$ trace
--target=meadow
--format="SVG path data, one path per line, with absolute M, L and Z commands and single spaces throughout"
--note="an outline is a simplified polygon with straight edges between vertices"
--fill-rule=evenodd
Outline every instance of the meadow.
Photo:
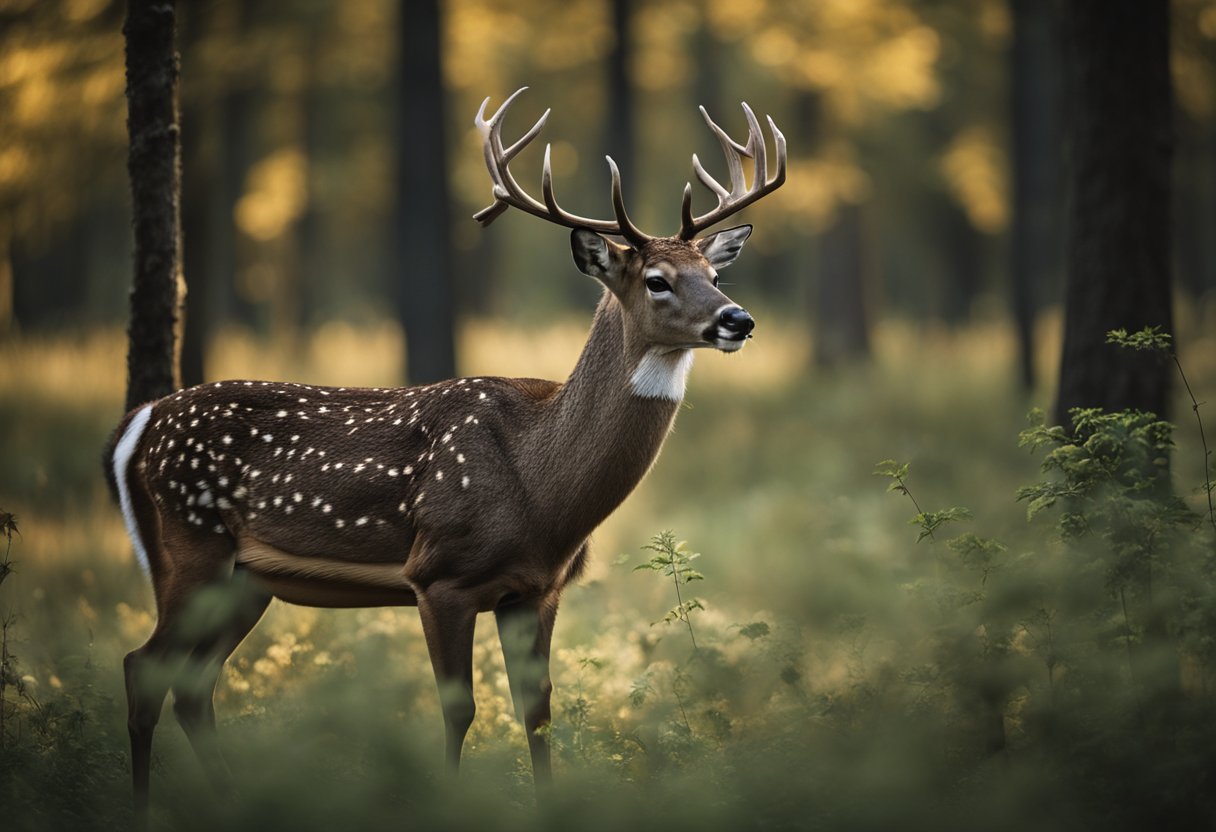
M 1029 521 L 1017 488 L 1044 480 L 1037 456 L 1017 442 L 1031 406 L 1050 407 L 1049 387 L 1027 398 L 1013 383 L 1013 340 L 996 320 L 954 332 L 887 321 L 877 332 L 874 363 L 831 373 L 809 370 L 806 334 L 792 324 L 765 325 L 742 355 L 699 355 L 679 421 L 652 473 L 596 535 L 589 574 L 564 597 L 553 644 L 555 787 L 537 806 L 522 730 L 515 721 L 493 622 L 481 621 L 475 651 L 477 712 L 459 781 L 443 777 L 440 707 L 415 610 L 313 610 L 276 603 L 231 660 L 216 697 L 221 733 L 242 793 L 236 801 L 216 801 L 167 707 L 154 746 L 151 825 L 156 829 L 414 827 L 432 829 L 1138 829 L 1180 823 L 1184 829 L 1216 816 L 1216 600 L 1213 528 L 1207 524 L 1203 458 L 1189 403 L 1178 398 L 1172 480 L 1192 514 L 1153 536 L 1154 593 L 1139 597 L 1112 578 L 1108 537 L 1061 534 L 1059 506 Z M 121 409 L 125 343 L 117 329 L 0 343 L 0 508 L 17 516 L 10 573 L 0 587 L 0 615 L 9 616 L 0 774 L 0 813 L 6 830 L 115 828 L 129 824 L 129 778 L 121 659 L 152 627 L 152 598 L 100 476 L 99 453 Z M 389 384 L 400 375 L 401 336 L 391 325 L 330 325 L 293 344 L 266 344 L 236 329 L 216 339 L 211 359 L 217 377 L 280 378 L 314 383 Z M 578 353 L 585 321 L 527 329 L 489 322 L 469 324 L 461 335 L 465 372 L 564 378 Z M 681 618 L 671 577 L 638 568 L 657 553 L 643 548 L 666 530 L 700 556 L 687 564 L 704 577 L 681 585 L 681 600 L 699 600 Z M 1193 325 L 1178 347 L 1199 400 L 1216 390 L 1215 328 Z M 886 458 L 911 464 L 902 481 L 924 512 L 964 505 L 971 514 L 922 535 L 926 518 L 873 469 Z M 1049 380 L 1058 344 L 1057 320 L 1042 324 L 1040 365 Z

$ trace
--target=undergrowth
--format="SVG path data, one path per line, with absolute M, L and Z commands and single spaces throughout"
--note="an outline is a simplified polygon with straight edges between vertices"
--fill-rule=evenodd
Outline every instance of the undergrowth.
M 180 829 L 409 825 L 433 829 L 960 829 L 1195 828 L 1214 816 L 1210 771 L 1216 771 L 1216 531 L 1200 491 L 1174 488 L 1172 477 L 1195 468 L 1193 458 L 1158 464 L 1175 454 L 1172 426 L 1149 414 L 1076 411 L 1070 431 L 1034 418 L 1017 439 L 1016 418 L 992 425 L 990 397 L 954 398 L 949 406 L 915 399 L 916 380 L 885 394 L 872 379 L 829 383 L 741 403 L 736 394 L 699 398 L 643 492 L 625 506 L 657 506 L 628 529 L 632 554 L 600 569 L 564 599 L 553 655 L 555 790 L 538 808 L 493 629 L 482 627 L 475 645 L 477 712 L 460 781 L 442 778 L 440 714 L 421 631 L 411 610 L 316 611 L 275 606 L 231 661 L 218 695 L 220 730 L 242 793 L 239 801 L 216 801 L 166 708 L 153 753 L 153 827 Z M 6 632 L 0 796 L 6 829 L 90 829 L 125 825 L 131 816 L 120 656 L 145 638 L 152 621 L 150 596 L 130 564 L 97 558 L 85 543 L 65 535 L 61 561 L 4 566 L 0 613 L 20 612 Z M 912 463 L 888 461 L 877 469 L 910 508 L 911 532 L 857 460 L 885 444 Z M 57 533 L 31 524 L 20 505 L 27 535 Z M 899 418 L 864 419 L 884 407 Z M 75 505 L 93 499 L 79 482 Z

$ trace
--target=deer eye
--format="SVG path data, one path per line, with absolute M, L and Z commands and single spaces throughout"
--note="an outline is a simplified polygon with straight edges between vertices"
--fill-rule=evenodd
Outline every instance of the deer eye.
M 672 291 L 671 287 L 667 281 L 660 277 L 652 276 L 646 278 L 645 283 L 648 290 L 654 294 L 670 293 Z
M 718 287 L 719 283 L 719 277 L 715 274 L 712 279 L 712 285 L 716 288 Z

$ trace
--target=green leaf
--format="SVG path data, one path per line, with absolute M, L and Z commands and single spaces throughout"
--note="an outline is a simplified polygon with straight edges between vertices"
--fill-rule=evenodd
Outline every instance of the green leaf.
M 1111 330 L 1107 332 L 1106 342 L 1127 348 L 1142 351 L 1147 350 L 1167 353 L 1171 352 L 1172 338 L 1171 334 L 1162 331 L 1161 326 L 1150 326 L 1129 335 L 1126 329 L 1121 328 Z
M 908 475 L 910 463 L 899 463 L 892 459 L 887 459 L 877 463 L 872 475 L 883 476 L 898 480 L 905 479 Z
M 762 621 L 755 621 L 741 626 L 739 630 L 740 635 L 752 641 L 768 636 L 771 630 L 768 624 Z

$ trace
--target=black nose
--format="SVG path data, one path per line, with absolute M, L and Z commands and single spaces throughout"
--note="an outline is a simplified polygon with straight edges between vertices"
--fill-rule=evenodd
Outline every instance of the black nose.
M 755 325 L 754 319 L 742 308 L 735 306 L 722 311 L 718 322 L 721 327 L 731 332 L 740 335 L 746 335 L 752 331 Z

